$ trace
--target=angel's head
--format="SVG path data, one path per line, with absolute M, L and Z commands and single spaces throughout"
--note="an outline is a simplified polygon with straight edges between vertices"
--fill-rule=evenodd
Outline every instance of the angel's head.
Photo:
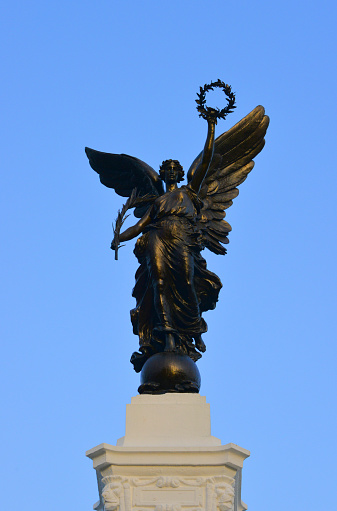
M 169 159 L 162 162 L 162 165 L 160 166 L 160 170 L 159 174 L 161 179 L 167 184 L 172 183 L 177 183 L 183 180 L 184 176 L 184 172 L 182 167 L 178 160 Z

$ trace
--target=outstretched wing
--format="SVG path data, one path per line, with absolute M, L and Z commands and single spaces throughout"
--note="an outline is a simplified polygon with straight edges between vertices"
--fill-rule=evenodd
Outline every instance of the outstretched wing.
M 199 196 L 203 201 L 204 205 L 197 220 L 205 242 L 205 246 L 217 254 L 226 254 L 226 249 L 221 245 L 229 243 L 227 236 L 232 227 L 224 220 L 226 209 L 232 205 L 234 199 L 239 193 L 238 187 L 245 179 L 254 166 L 253 158 L 261 151 L 265 143 L 264 137 L 269 123 L 269 119 L 262 106 L 258 106 L 238 123 L 215 140 L 214 155 L 206 177 L 199 192 Z M 188 172 L 188 183 L 202 158 L 202 152 L 192 164 Z
M 132 190 L 136 187 L 139 200 L 134 213 L 137 218 L 141 218 L 146 211 L 150 203 L 158 196 L 164 194 L 163 184 L 158 174 L 153 168 L 137 158 L 123 154 L 114 154 L 101 152 L 86 147 L 85 151 L 91 167 L 99 174 L 101 183 L 106 186 L 115 190 L 118 195 L 125 197 L 130 197 Z

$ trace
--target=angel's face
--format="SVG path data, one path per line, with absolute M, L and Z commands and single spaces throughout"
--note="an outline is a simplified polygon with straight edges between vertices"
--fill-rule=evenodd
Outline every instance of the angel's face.
M 175 163 L 174 162 L 170 162 L 165 169 L 165 183 L 168 184 L 178 183 L 179 174 L 179 170 Z

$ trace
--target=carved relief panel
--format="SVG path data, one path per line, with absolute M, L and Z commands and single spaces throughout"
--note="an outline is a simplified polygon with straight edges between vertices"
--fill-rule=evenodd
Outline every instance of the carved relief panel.
M 102 480 L 101 505 L 104 511 L 234 511 L 234 495 L 235 479 L 223 475 L 211 477 L 157 477 L 140 477 L 136 478 L 116 476 L 106 476 Z

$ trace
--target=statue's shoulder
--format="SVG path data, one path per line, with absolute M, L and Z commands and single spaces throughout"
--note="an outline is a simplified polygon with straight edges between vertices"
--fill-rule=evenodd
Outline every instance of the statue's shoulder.
M 190 199 L 193 203 L 198 212 L 202 209 L 203 205 L 203 201 L 199 198 L 198 194 L 191 188 L 189 184 L 185 185 L 182 185 L 180 188 L 183 192 L 187 194 Z

